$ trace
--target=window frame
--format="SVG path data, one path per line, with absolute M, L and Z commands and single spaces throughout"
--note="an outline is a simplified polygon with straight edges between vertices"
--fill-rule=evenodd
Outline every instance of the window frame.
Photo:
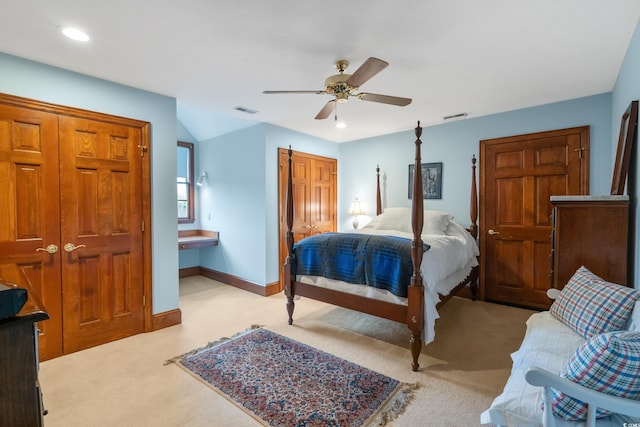
M 186 217 L 178 217 L 178 224 L 193 223 L 195 222 L 195 196 L 194 185 L 195 187 L 194 178 L 194 144 L 186 142 L 178 141 L 177 143 L 177 147 L 187 148 L 188 152 L 188 168 L 187 175 L 188 173 L 187 181 L 188 188 L 187 195 L 188 199 L 187 200 L 188 204 L 187 215 Z M 176 181 L 176 185 L 183 184 Z

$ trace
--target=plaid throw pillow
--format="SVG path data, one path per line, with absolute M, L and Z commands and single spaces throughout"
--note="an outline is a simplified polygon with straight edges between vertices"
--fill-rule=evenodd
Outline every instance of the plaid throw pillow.
M 619 331 L 599 335 L 585 342 L 578 349 L 561 372 L 560 376 L 587 387 L 607 394 L 636 400 L 640 400 L 640 332 Z M 587 413 L 587 405 L 582 402 L 552 389 L 552 413 L 567 420 L 585 420 Z M 607 415 L 609 411 L 598 409 L 596 413 L 597 419 Z
M 550 308 L 550 313 L 582 336 L 587 339 L 599 334 L 607 332 L 625 330 L 634 307 L 635 303 L 640 297 L 640 291 L 623 286 L 607 282 L 603 280 L 583 266 L 578 269 L 574 274 Z

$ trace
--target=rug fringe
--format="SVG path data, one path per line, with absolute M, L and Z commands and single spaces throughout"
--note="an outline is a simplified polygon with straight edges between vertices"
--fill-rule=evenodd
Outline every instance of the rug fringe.
M 203 346 L 199 348 L 194 349 L 181 355 L 174 357 L 165 361 L 162 365 L 167 365 L 173 363 L 175 363 L 183 359 L 188 356 L 193 355 L 202 351 L 220 344 L 227 341 L 238 337 L 246 334 L 256 329 L 264 327 L 264 325 L 260 325 L 254 324 L 249 327 L 243 331 L 236 333 L 230 337 L 223 337 L 215 341 L 210 342 Z
M 420 386 L 416 383 L 402 383 L 398 387 L 398 389 L 381 408 L 379 412 L 374 417 L 369 425 L 376 427 L 383 427 L 389 422 L 395 419 L 404 412 L 408 404 L 412 401 L 415 396 L 415 392 Z

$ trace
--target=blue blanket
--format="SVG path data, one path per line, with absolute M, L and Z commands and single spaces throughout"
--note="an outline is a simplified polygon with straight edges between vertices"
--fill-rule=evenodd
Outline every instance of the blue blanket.
M 358 284 L 364 284 L 378 288 L 387 290 L 400 297 L 406 297 L 408 287 L 413 271 L 413 265 L 411 259 L 411 239 L 391 236 L 370 235 L 353 233 L 322 233 L 302 239 L 294 245 L 294 272 L 298 275 L 320 276 L 332 279 Z M 424 251 L 429 250 L 429 245 L 423 244 Z

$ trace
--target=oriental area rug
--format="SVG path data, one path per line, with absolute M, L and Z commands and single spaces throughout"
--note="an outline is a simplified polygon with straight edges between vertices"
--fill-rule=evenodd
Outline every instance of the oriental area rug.
M 167 361 L 166 364 L 175 363 L 237 405 L 264 425 L 273 426 L 383 426 L 402 412 L 413 396 L 416 385 L 404 383 L 312 347 L 259 327 L 254 327 L 231 338 L 221 340 Z

